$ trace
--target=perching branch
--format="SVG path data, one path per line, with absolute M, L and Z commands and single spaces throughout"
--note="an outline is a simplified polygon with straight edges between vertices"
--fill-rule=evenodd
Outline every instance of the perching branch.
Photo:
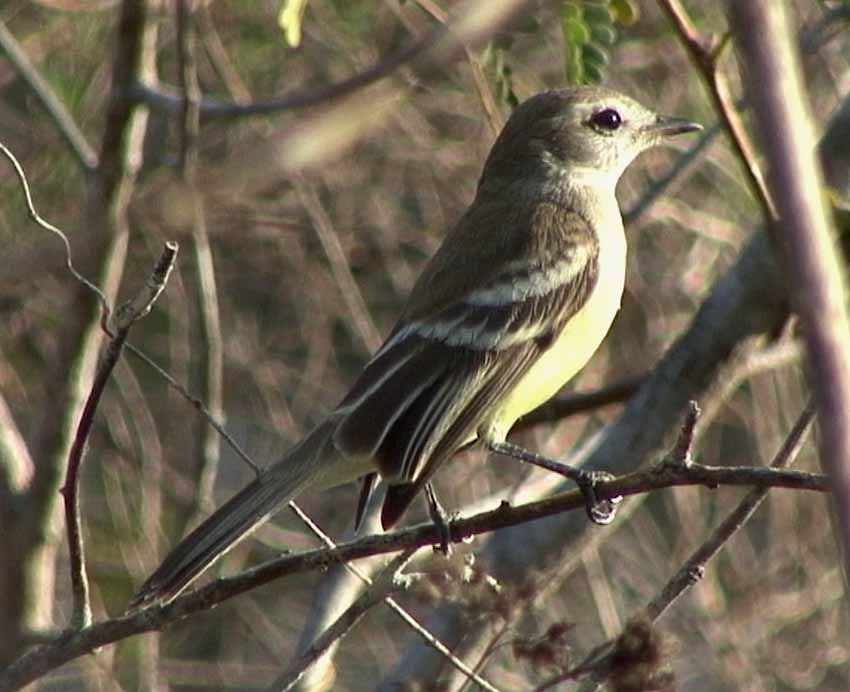
M 333 549 L 315 549 L 269 561 L 229 578 L 218 579 L 165 605 L 155 605 L 91 626 L 31 651 L 0 673 L 0 689 L 14 688 L 28 683 L 49 671 L 97 648 L 137 634 L 161 629 L 192 614 L 204 611 L 230 598 L 287 575 L 316 570 L 362 558 L 436 544 L 441 539 L 441 528 L 429 523 L 385 534 L 370 536 L 342 544 Z M 704 485 L 714 488 L 722 485 L 770 487 L 827 492 L 830 480 L 822 474 L 758 467 L 714 467 L 663 463 L 652 468 L 598 484 L 599 497 L 628 496 L 678 485 Z M 450 521 L 451 540 L 458 542 L 474 536 L 526 523 L 557 514 L 585 508 L 584 499 L 580 491 L 570 491 L 535 502 L 513 507 L 505 503 L 492 510 Z
M 700 578 L 707 564 L 719 551 L 737 530 L 745 524 L 768 494 L 768 488 L 763 486 L 752 489 L 703 544 L 698 548 L 662 590 L 660 594 L 646 607 L 642 615 L 652 621 L 660 617 L 685 590 L 696 582 L 694 577 Z M 801 450 L 814 415 L 814 408 L 810 403 L 799 416 L 785 441 L 771 463 L 770 468 L 783 469 L 792 464 Z
M 653 623 L 686 591 L 702 579 L 708 562 L 716 555 L 734 534 L 749 520 L 768 493 L 768 487 L 758 487 L 752 489 L 738 505 L 687 560 L 642 612 L 633 617 L 631 621 L 642 621 Z M 615 663 L 615 650 L 619 638 L 600 645 L 580 663 L 569 671 L 554 677 L 539 686 L 534 692 L 541 692 L 561 682 L 591 674 L 590 683 L 582 688 L 582 692 L 598 689 L 598 684 L 609 676 Z M 800 415 L 770 465 L 771 469 L 782 469 L 793 463 L 802 447 L 814 415 L 814 407 L 809 403 Z M 686 424 L 680 437 L 680 441 L 688 437 Z

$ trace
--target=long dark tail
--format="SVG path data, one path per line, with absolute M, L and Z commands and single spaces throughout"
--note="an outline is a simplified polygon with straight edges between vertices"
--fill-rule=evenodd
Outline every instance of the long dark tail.
M 245 536 L 265 522 L 282 505 L 288 502 L 309 487 L 319 490 L 350 481 L 364 473 L 363 464 L 345 458 L 336 451 L 331 440 L 335 424 L 327 420 L 307 436 L 281 459 L 270 467 L 208 518 L 177 545 L 140 589 L 129 605 L 131 609 L 159 601 L 166 602 L 174 598 L 207 568 Z

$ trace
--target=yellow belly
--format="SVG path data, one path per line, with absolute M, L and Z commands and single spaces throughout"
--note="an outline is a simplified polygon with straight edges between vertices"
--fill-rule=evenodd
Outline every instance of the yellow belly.
M 493 414 L 478 431 L 478 437 L 502 442 L 515 421 L 553 396 L 583 367 L 595 352 L 606 335 L 620 307 L 624 287 L 626 258 L 626 244 L 621 223 L 610 224 L 604 233 L 600 233 L 599 275 L 597 283 L 585 305 L 569 320 L 559 337 L 543 354 L 495 410 Z

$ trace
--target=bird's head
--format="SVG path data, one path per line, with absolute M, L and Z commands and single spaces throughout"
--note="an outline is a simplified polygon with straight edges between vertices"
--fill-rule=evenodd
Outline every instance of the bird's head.
M 613 188 L 627 166 L 639 153 L 677 135 L 702 129 L 700 125 L 680 118 L 659 115 L 630 98 L 613 90 L 599 87 L 578 87 L 546 91 L 532 97 L 517 107 L 494 144 L 483 171 L 481 182 L 516 179 L 520 176 L 542 175 L 555 180 L 565 177 L 574 184 L 608 186 Z

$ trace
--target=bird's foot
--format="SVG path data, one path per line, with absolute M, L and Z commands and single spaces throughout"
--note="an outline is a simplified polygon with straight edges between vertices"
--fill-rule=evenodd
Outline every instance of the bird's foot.
M 491 441 L 486 444 L 490 451 L 541 467 L 565 477 L 575 482 L 584 496 L 587 516 L 596 524 L 606 525 L 612 522 L 615 516 L 617 506 L 623 501 L 621 496 L 611 498 L 599 499 L 596 490 L 597 484 L 615 478 L 610 474 L 603 471 L 589 471 L 573 467 L 531 451 L 509 442 L 502 442 Z
M 439 501 L 431 483 L 426 483 L 425 490 L 428 506 L 429 516 L 437 528 L 439 535 L 439 541 L 433 548 L 442 553 L 448 558 L 451 554 L 451 535 L 449 523 L 451 518 Z

